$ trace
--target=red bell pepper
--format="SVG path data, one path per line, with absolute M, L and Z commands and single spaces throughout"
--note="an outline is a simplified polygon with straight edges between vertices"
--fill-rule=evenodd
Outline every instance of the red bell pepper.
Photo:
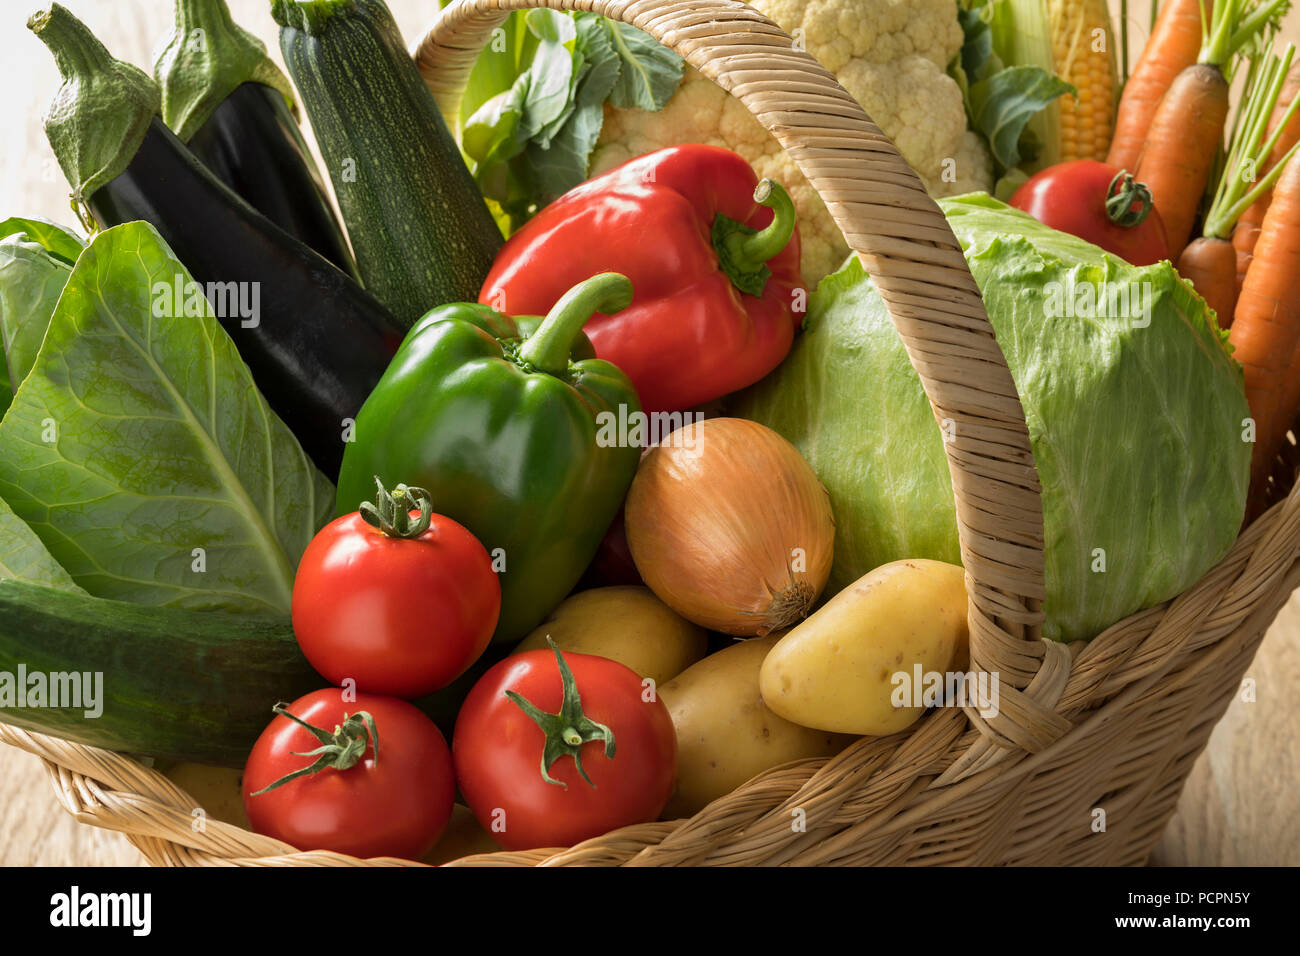
M 663 149 L 637 158 L 571 190 L 539 212 L 507 241 L 482 287 L 480 302 L 511 314 L 545 314 L 570 287 L 596 273 L 617 272 L 630 277 L 635 295 L 630 306 L 614 315 L 595 314 L 584 326 L 598 357 L 612 362 L 633 380 L 645 412 L 682 411 L 731 393 L 759 380 L 783 360 L 802 321 L 806 298 L 800 274 L 800 247 L 793 205 L 783 188 L 766 180 L 756 192 L 757 176 L 745 159 L 732 151 L 713 146 L 693 145 Z

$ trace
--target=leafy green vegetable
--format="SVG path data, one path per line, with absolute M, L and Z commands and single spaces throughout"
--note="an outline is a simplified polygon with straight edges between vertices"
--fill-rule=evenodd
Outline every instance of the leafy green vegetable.
M 621 62 L 621 68 L 610 96 L 612 106 L 625 109 L 636 108 L 648 111 L 661 110 L 677 89 L 683 74 L 683 63 L 680 57 L 643 31 L 626 23 L 599 18 L 598 22 L 605 28 Z
M 1029 157 L 1022 156 L 1022 142 L 1027 125 L 1033 116 L 1062 95 L 1076 92 L 1072 85 L 1037 67 L 1013 65 L 969 86 L 969 101 L 973 127 L 985 136 L 1001 174 L 1019 165 L 1023 158 L 1034 159 L 1037 155 L 1037 148 Z
M 36 217 L 11 217 L 0 222 L 0 239 L 17 233 L 26 233 L 30 241 L 36 242 L 43 247 L 53 256 L 72 266 L 86 245 L 85 241 L 73 232 L 54 222 Z
M 1063 95 L 1076 95 L 1076 88 L 1060 79 L 1054 72 L 1054 58 L 1044 0 L 958 0 L 958 19 L 964 33 L 963 46 L 948 69 L 962 90 L 971 128 L 985 137 L 995 161 L 996 194 L 1007 197 L 1026 176 L 1019 166 L 1036 163 L 1039 167 L 1059 161 L 1059 109 L 1056 101 Z
M 684 68 L 683 60 L 637 28 L 590 13 L 537 9 L 512 13 L 476 61 L 459 111 L 460 143 L 484 195 L 496 206 L 507 234 L 543 206 L 586 179 L 590 155 L 603 125 L 603 104 L 661 110 L 679 85 Z
M 940 202 L 966 254 L 1022 399 L 1043 491 L 1047 599 L 1045 635 L 1058 640 L 1088 639 L 1128 615 L 1179 594 L 1217 562 L 1236 538 L 1244 510 L 1251 447 L 1242 437 L 1248 412 L 1239 365 L 1231 359 L 1211 312 L 1168 262 L 1136 268 L 979 193 Z M 942 432 L 876 288 L 855 258 L 825 279 L 812 297 L 805 330 L 782 367 L 734 401 L 732 412 L 768 424 L 796 445 L 827 488 L 836 518 L 835 560 L 826 594 L 833 594 L 878 565 L 906 557 L 959 561 L 956 521 Z
M 12 393 L 25 377 L 35 358 L 50 318 L 71 268 L 84 245 L 78 237 L 58 225 L 44 220 L 14 217 L 0 223 L 0 343 L 6 360 L 0 364 L 0 417 L 12 401 Z
M 81 593 L 82 589 L 77 586 L 68 573 L 52 556 L 37 536 L 12 510 L 4 501 L 0 498 L 0 580 L 11 579 Z
M 312 535 L 332 513 L 332 490 L 327 480 L 312 466 L 286 426 L 270 411 L 231 341 L 203 302 L 202 314 L 170 315 L 160 287 L 193 288 L 189 274 L 150 225 L 136 221 L 99 233 L 75 263 L 33 368 L 21 385 L 0 428 L 0 493 L 79 585 L 95 595 L 122 601 L 191 608 L 288 612 L 295 564 Z

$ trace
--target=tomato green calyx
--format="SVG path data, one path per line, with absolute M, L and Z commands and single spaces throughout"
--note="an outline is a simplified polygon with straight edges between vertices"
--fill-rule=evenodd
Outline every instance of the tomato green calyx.
M 544 732 L 546 741 L 541 762 L 541 776 L 546 782 L 568 788 L 566 784 L 549 776 L 549 767 L 566 754 L 571 755 L 580 774 L 589 785 L 596 787 L 582 765 L 580 753 L 582 745 L 592 741 L 603 741 L 606 758 L 613 759 L 616 749 L 614 734 L 609 727 L 592 720 L 583 713 L 579 693 L 572 673 L 554 641 L 548 637 L 547 642 L 556 655 L 562 682 L 562 704 L 559 712 L 555 714 L 546 713 L 514 691 L 505 691 L 506 696 L 521 708 Z
M 753 194 L 755 201 L 774 210 L 773 222 L 762 230 L 755 230 L 722 214 L 717 215 L 713 223 L 712 240 L 721 268 L 740 292 L 760 297 L 772 272 L 765 264 L 787 247 L 794 232 L 796 217 L 794 205 L 787 191 L 772 179 L 762 179 Z
M 387 536 L 405 539 L 415 539 L 429 530 L 432 518 L 432 499 L 428 490 L 399 483 L 392 492 L 387 491 L 379 477 L 375 476 L 378 492 L 375 503 L 363 502 L 358 508 L 363 520 Z M 412 517 L 410 513 L 413 508 L 418 508 L 419 516 Z
M 322 746 L 307 752 L 292 752 L 296 756 L 313 756 L 317 758 L 313 763 L 280 778 L 252 795 L 257 796 L 278 788 L 295 779 L 329 768 L 342 771 L 352 768 L 364 757 L 367 747 L 373 747 L 374 762 L 377 767 L 379 746 L 377 730 L 372 716 L 367 710 L 344 716 L 343 722 L 331 733 L 310 724 L 289 712 L 287 703 L 280 702 L 272 709 L 276 714 L 286 717 L 307 729 L 321 742 Z
M 1130 228 L 1140 225 L 1149 215 L 1153 207 L 1151 192 L 1145 184 L 1135 181 L 1133 176 L 1125 170 L 1121 170 L 1111 181 L 1107 189 L 1106 208 L 1107 215 L 1110 221 L 1121 227 Z
M 612 314 L 630 306 L 633 296 L 632 284 L 627 277 L 618 273 L 600 273 L 572 287 L 553 306 L 541 324 L 518 348 L 519 362 L 527 368 L 559 376 L 568 369 L 573 342 L 595 312 Z

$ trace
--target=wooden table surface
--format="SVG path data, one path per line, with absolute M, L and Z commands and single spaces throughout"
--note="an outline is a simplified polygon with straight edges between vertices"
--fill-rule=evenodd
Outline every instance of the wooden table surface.
M 1153 862 L 1168 864 L 1300 864 L 1300 708 L 1293 706 L 1290 694 L 1300 692 L 1300 593 L 1283 610 L 1249 672 L 1256 684 L 1255 702 L 1234 701 L 1193 772 L 1174 819 Z M 25 18 L 38 7 L 32 0 L 0 0 L 0 62 L 10 80 L 0 110 L 0 137 L 6 145 L 0 164 L 0 218 L 13 215 L 40 216 L 71 224 L 66 185 L 45 140 L 40 119 L 59 80 L 47 50 L 24 28 Z M 131 865 L 143 863 L 141 856 L 121 835 L 77 824 L 55 802 L 45 771 L 34 757 L 0 745 L 0 865 Z M 170 28 L 172 4 L 166 0 L 61 0 L 66 7 L 85 21 L 117 56 L 149 69 L 155 42 Z M 261 37 L 277 60 L 281 59 L 267 0 L 229 0 L 236 21 Z M 435 0 L 388 0 L 408 43 L 418 37 L 437 14 Z M 1144 3 L 1131 18 L 1131 42 L 1136 50 L 1147 34 Z M 1300 39 L 1300 14 L 1291 13 L 1283 33 Z

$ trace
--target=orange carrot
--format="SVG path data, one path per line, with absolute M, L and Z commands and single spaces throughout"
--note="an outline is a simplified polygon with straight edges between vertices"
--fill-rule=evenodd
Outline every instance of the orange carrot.
M 1271 191 L 1268 191 L 1242 213 L 1232 233 L 1232 242 L 1236 255 L 1236 290 L 1239 294 L 1259 234 L 1259 230 L 1271 198 Z M 1271 134 L 1284 117 L 1290 104 L 1300 90 L 1300 63 L 1289 69 L 1270 120 L 1268 130 Z M 1268 166 L 1277 163 L 1300 139 L 1300 113 L 1294 113 L 1285 125 L 1282 132 L 1269 157 Z
M 1229 87 L 1219 66 L 1199 63 L 1183 69 L 1174 80 L 1153 117 L 1134 175 L 1151 190 L 1154 206 L 1161 216 L 1170 250 L 1180 250 L 1187 245 L 1198 210 L 1212 171 L 1229 109 Z
M 1256 439 L 1252 461 L 1252 496 L 1257 498 L 1272 469 L 1272 464 L 1298 409 L 1283 407 L 1293 389 L 1287 385 L 1300 337 L 1300 162 L 1288 162 L 1275 185 L 1272 199 L 1261 226 L 1261 232 L 1243 286 L 1229 340 L 1234 348 L 1234 356 L 1244 367 L 1246 395 L 1255 424 Z
M 1231 242 L 1224 238 L 1203 236 L 1195 239 L 1185 247 L 1178 260 L 1176 268 L 1180 276 L 1193 284 L 1197 292 L 1216 313 L 1220 327 L 1228 327 L 1232 321 L 1237 295 L 1235 285 L 1236 254 Z
M 1178 74 L 1187 67 L 1196 63 L 1202 44 L 1202 16 L 1200 0 L 1168 0 L 1161 6 L 1149 40 L 1125 85 L 1116 116 L 1116 126 L 1107 160 L 1110 165 L 1133 172 L 1136 167 L 1152 120 L 1162 99 Z M 1205 0 L 1207 18 L 1212 10 L 1212 0 Z

